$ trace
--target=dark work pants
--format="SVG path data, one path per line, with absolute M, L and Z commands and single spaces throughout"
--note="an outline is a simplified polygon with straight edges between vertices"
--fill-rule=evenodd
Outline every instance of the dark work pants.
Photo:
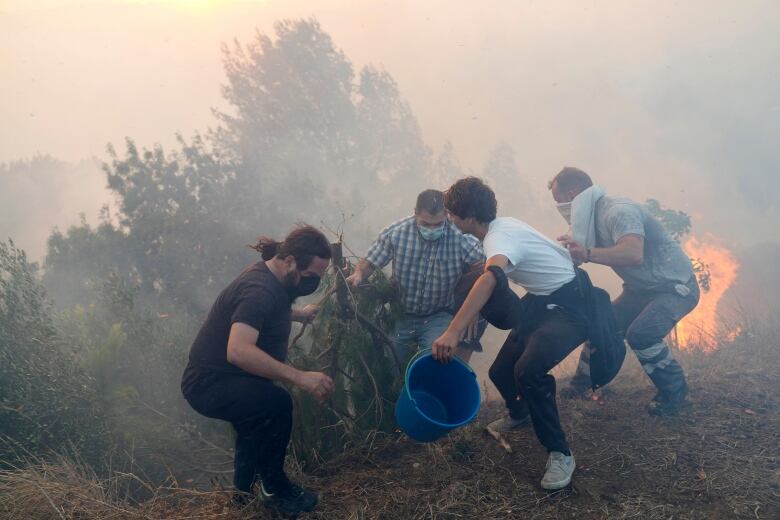
M 512 330 L 497 356 L 489 371 L 490 378 L 502 395 L 512 418 L 519 418 L 530 412 L 536 436 L 548 452 L 558 451 L 568 455 L 570 451 L 560 421 L 556 401 L 556 379 L 548 372 L 588 338 L 588 324 L 581 313 L 573 312 L 560 307 L 549 309 L 543 306 L 526 314 L 519 327 Z
M 522 416 L 527 405 L 537 438 L 548 451 L 557 451 L 569 455 L 570 451 L 558 414 L 558 407 L 555 401 L 555 379 L 549 372 L 588 337 L 588 323 L 558 308 L 549 312 L 534 326 L 524 328 L 527 332 L 512 330 L 490 369 L 490 379 L 504 398 L 510 415 L 516 418 Z
M 691 292 L 684 296 L 670 290 L 664 292 L 654 291 L 643 291 L 624 287 L 623 293 L 613 302 L 613 309 L 618 325 L 624 334 L 626 342 L 634 352 L 644 370 L 662 395 L 673 394 L 684 388 L 686 384 L 684 371 L 672 355 L 665 341 L 666 337 L 678 322 L 695 308 L 700 298 L 700 291 L 696 278 L 692 277 L 686 285 Z M 572 382 L 576 386 L 586 388 L 590 386 L 588 348 L 583 348 L 576 374 Z
M 237 491 L 252 493 L 252 487 L 258 474 L 268 489 L 277 486 L 286 478 L 283 467 L 291 432 L 293 403 L 290 394 L 283 388 L 268 380 L 248 375 L 193 371 L 188 368 L 181 385 L 186 399 L 197 412 L 205 416 L 230 422 L 236 430 L 234 465 L 234 486 Z

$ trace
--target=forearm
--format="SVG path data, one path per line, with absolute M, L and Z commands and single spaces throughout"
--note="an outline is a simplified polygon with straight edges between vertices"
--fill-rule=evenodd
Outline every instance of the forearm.
M 361 259 L 356 267 L 356 268 L 361 274 L 362 279 L 365 280 L 371 276 L 376 269 L 376 268 L 372 263 L 365 259 Z
M 628 248 L 617 245 L 606 248 L 592 248 L 590 251 L 590 262 L 612 267 L 627 267 L 641 265 L 642 258 L 638 256 L 636 252 Z
M 280 362 L 269 355 L 254 345 L 246 344 L 241 344 L 228 347 L 228 362 L 247 372 L 257 376 L 280 382 L 297 386 L 299 382 L 301 371 L 285 363 Z
M 480 312 L 491 296 L 496 286 L 496 280 L 492 273 L 486 272 L 479 277 L 470 291 L 463 304 L 450 323 L 448 330 L 461 335 L 465 332 L 467 327 L 478 318 Z

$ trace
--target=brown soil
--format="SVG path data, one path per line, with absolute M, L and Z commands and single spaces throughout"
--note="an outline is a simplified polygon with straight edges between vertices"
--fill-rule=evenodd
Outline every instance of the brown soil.
M 571 487 L 556 493 L 546 493 L 538 486 L 547 457 L 529 427 L 505 436 L 514 453 L 508 453 L 486 433 L 483 424 L 502 413 L 499 402 L 484 405 L 478 421 L 433 444 L 418 444 L 401 435 L 378 436 L 366 445 L 322 466 L 299 479 L 322 494 L 318 509 L 300 518 L 323 519 L 500 519 L 505 518 L 649 519 L 780 518 L 780 355 L 774 335 L 754 336 L 747 334 L 714 354 L 679 354 L 689 374 L 691 406 L 677 418 L 653 418 L 645 411 L 654 391 L 631 354 L 618 380 L 597 400 L 561 400 L 561 417 L 579 466 Z M 131 504 L 110 495 L 106 484 L 67 474 L 63 468 L 30 468 L 0 475 L 0 516 L 7 518 L 272 518 L 267 512 L 249 509 L 240 514 L 228 506 L 226 492 L 201 492 L 176 486 L 158 490 L 156 497 L 141 504 Z
M 502 413 L 502 405 L 494 401 L 483 407 L 477 422 L 431 445 L 422 445 L 403 437 L 382 439 L 372 450 L 351 454 L 316 471 L 307 481 L 322 493 L 322 505 L 310 518 L 392 519 L 595 518 L 636 518 L 645 519 L 780 518 L 780 353 L 755 336 L 725 347 L 715 354 L 682 353 L 678 356 L 689 372 L 690 406 L 677 418 L 654 418 L 645 411 L 655 391 L 630 352 L 620 377 L 595 400 L 561 400 L 560 411 L 578 466 L 572 486 L 557 493 L 545 493 L 539 485 L 547 456 L 530 427 L 505 435 L 514 453 L 507 453 L 484 429 L 485 424 Z

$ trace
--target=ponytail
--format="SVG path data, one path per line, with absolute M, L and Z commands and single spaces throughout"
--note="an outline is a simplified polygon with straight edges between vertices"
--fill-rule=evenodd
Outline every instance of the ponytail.
M 250 247 L 261 254 L 263 260 L 269 260 L 277 256 L 285 258 L 292 255 L 295 259 L 299 269 L 307 269 L 314 257 L 327 259 L 331 258 L 330 246 L 325 236 L 318 230 L 310 226 L 301 226 L 289 233 L 283 242 L 276 241 L 266 236 L 261 236 L 256 244 Z
M 280 248 L 282 243 L 274 240 L 266 236 L 261 236 L 255 245 L 250 247 L 261 254 L 262 259 L 268 261 L 278 254 Z

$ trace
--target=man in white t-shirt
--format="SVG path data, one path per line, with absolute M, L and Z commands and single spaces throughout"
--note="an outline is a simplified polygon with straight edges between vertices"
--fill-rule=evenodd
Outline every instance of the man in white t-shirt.
M 490 368 L 489 376 L 505 400 L 510 416 L 490 424 L 491 428 L 504 431 L 518 427 L 531 418 L 536 435 L 550 454 L 541 486 L 549 490 L 561 489 L 570 483 L 576 465 L 561 425 L 557 408 L 555 378 L 548 372 L 588 338 L 588 300 L 584 295 L 568 251 L 527 224 L 514 218 L 496 218 L 497 203 L 493 192 L 480 178 L 470 177 L 457 181 L 445 194 L 445 206 L 452 222 L 464 233 L 471 234 L 481 240 L 487 258 L 485 271 L 475 283 L 465 301 L 445 332 L 433 343 L 433 357 L 443 362 L 449 361 L 468 326 L 480 313 L 492 324 L 500 328 L 513 329 Z M 507 278 L 528 292 L 522 299 L 509 289 Z

